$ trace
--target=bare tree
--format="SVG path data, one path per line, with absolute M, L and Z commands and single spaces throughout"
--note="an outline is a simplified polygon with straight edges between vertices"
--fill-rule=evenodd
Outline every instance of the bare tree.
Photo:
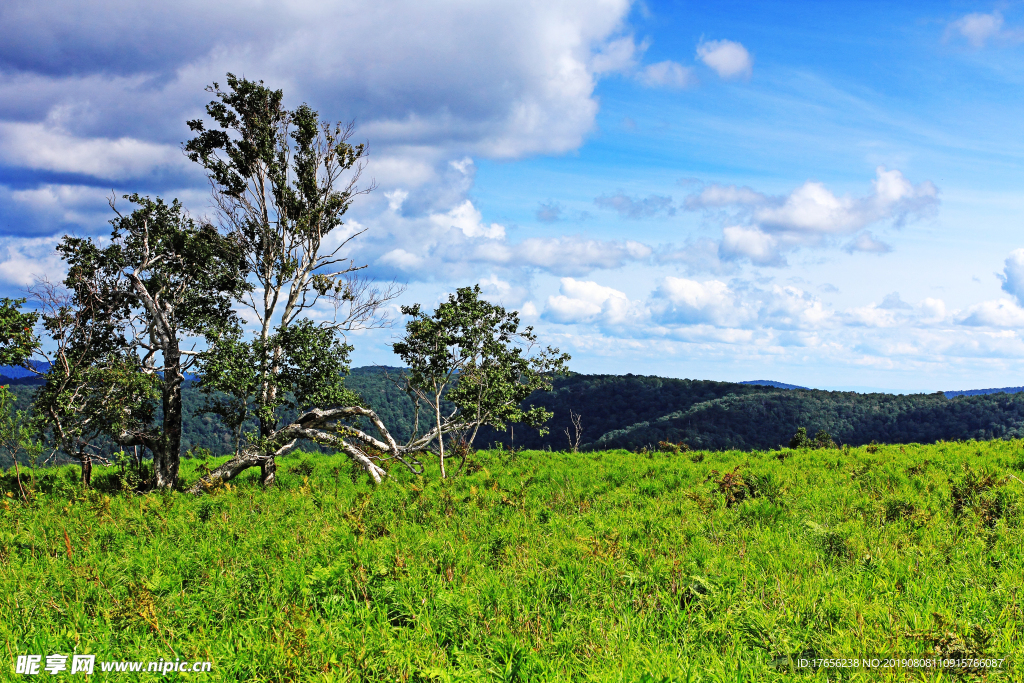
M 579 445 L 582 434 L 582 430 L 581 415 L 576 413 L 570 408 L 570 417 L 573 431 L 571 433 L 569 426 L 564 430 L 568 440 L 570 448 L 573 453 L 577 453 L 579 449 Z

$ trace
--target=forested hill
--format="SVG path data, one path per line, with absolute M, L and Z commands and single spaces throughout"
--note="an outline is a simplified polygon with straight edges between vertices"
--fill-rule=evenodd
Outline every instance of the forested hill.
M 811 435 L 823 428 L 839 443 L 860 445 L 874 441 L 881 443 L 930 443 L 942 440 L 1010 438 L 1024 438 L 1024 394 L 991 394 L 947 399 L 942 393 L 910 395 L 866 394 L 809 390 L 793 390 L 762 396 L 730 396 L 696 405 L 691 408 L 604 434 L 589 446 L 596 448 L 637 448 L 660 441 L 683 442 L 697 449 L 765 449 L 787 444 L 798 427 L 805 427 Z
M 659 441 L 683 442 L 700 449 L 766 449 L 786 445 L 798 427 L 805 427 L 811 435 L 824 428 L 837 442 L 855 445 L 869 443 L 932 442 L 942 440 L 1024 437 L 1024 393 L 1000 393 L 946 398 L 943 393 L 907 395 L 876 394 L 781 388 L 775 386 L 628 375 L 575 375 L 555 379 L 553 392 L 535 394 L 526 404 L 540 405 L 554 413 L 546 437 L 519 425 L 503 432 L 483 428 L 474 445 L 482 447 L 498 443 L 536 449 L 564 450 L 570 445 L 566 430 L 574 434 L 572 415 L 580 416 L 580 446 L 587 449 L 656 446 Z M 397 384 L 404 370 L 397 368 L 366 367 L 353 369 L 345 382 L 382 416 L 397 439 L 406 440 L 413 429 L 414 406 Z M 219 455 L 232 449 L 232 438 L 214 416 L 200 412 L 205 399 L 187 383 L 184 392 L 185 413 L 183 449 L 201 445 Z M 11 387 L 19 398 L 18 407 L 27 407 L 38 380 L 25 378 Z

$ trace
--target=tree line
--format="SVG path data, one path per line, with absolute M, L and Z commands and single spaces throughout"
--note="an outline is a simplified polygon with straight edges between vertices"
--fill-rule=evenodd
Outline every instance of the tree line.
M 523 404 L 530 394 L 550 387 L 550 377 L 565 371 L 568 355 L 539 344 L 531 327 L 522 328 L 517 313 L 483 300 L 479 286 L 460 288 L 431 313 L 416 305 L 402 307 L 406 331 L 393 349 L 409 370 L 394 380 L 414 406 L 413 425 L 402 441 L 396 439 L 380 416 L 345 385 L 351 350 L 346 333 L 390 324 L 385 306 L 404 291 L 399 285 L 379 285 L 361 276 L 364 268 L 346 256 L 346 248 L 364 232 L 347 228 L 344 217 L 355 198 L 374 189 L 373 183 L 359 185 L 367 156 L 366 144 L 352 144 L 353 126 L 325 121 L 307 105 L 286 109 L 282 91 L 228 73 L 225 89 L 213 83 L 205 117 L 186 122 L 194 137 L 182 144 L 183 152 L 207 173 L 215 209 L 212 218 L 194 219 L 180 202 L 133 193 L 120 198 L 134 208 L 128 213 L 113 196 L 110 240 L 65 236 L 56 249 L 68 269 L 63 282 L 39 281 L 26 298 L 0 300 L 0 365 L 47 368 L 28 412 L 14 410 L 11 389 L 0 388 L 0 447 L 15 458 L 66 455 L 81 463 L 83 483 L 88 484 L 93 462 L 109 463 L 111 448 L 144 452 L 151 463 L 145 486 L 157 489 L 177 488 L 186 410 L 184 394 L 193 378 L 204 403 L 198 411 L 215 417 L 230 435 L 233 457 L 191 487 L 193 493 L 258 466 L 264 486 L 273 485 L 277 459 L 305 440 L 344 452 L 379 483 L 390 461 L 422 473 L 424 455 L 439 458 L 442 477 L 452 445 L 472 444 L 481 426 L 521 422 L 541 430 L 549 412 Z

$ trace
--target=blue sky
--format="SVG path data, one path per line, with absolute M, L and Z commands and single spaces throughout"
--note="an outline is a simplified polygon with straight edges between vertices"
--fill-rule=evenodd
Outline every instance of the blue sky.
M 255 13 L 241 3 L 157 2 L 144 8 L 126 1 L 83 5 L 13 1 L 0 8 L 0 293 L 13 296 L 40 276 L 61 276 L 52 246 L 62 233 L 105 234 L 110 190 L 178 196 L 197 215 L 209 210 L 205 181 L 177 147 L 208 97 L 202 87 L 230 70 L 284 89 L 290 104 L 307 101 L 330 119 L 353 120 L 373 152 L 368 170 L 379 188 L 352 208 L 350 225 L 369 228 L 351 252 L 375 276 L 409 284 L 401 303 L 433 304 L 457 286 L 480 282 L 490 297 L 518 310 L 543 338 L 572 353 L 574 370 L 730 380 L 773 379 L 813 387 L 912 392 L 1024 384 L 1024 167 L 1024 88 L 1024 7 L 1007 3 L 632 3 L 627 1 L 392 2 L 266 3 Z M 395 362 L 388 347 L 397 330 L 354 334 L 356 364 Z

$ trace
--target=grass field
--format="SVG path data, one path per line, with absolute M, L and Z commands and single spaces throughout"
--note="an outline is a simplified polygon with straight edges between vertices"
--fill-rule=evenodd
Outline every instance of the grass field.
M 13 674 L 18 654 L 87 653 L 102 660 L 210 660 L 210 674 L 167 674 L 166 680 L 311 681 L 533 680 L 548 681 L 994 680 L 1024 679 L 1023 441 L 1000 441 L 773 452 L 644 453 L 477 452 L 465 475 L 445 481 L 402 473 L 374 490 L 342 458 L 301 455 L 281 460 L 278 488 L 264 492 L 251 475 L 206 496 L 117 493 L 117 471 L 100 467 L 88 494 L 77 488 L 77 468 L 32 471 L 35 493 L 22 502 L 12 472 L 3 475 L 4 501 L 0 506 L 0 639 L 8 643 L 3 678 L 32 680 Z M 928 674 L 907 670 L 791 669 L 800 658 L 922 655 L 952 657 L 1005 657 L 1002 671 Z M 96 680 L 156 680 L 155 674 L 98 673 Z M 194 481 L 204 462 L 184 461 L 185 479 Z

